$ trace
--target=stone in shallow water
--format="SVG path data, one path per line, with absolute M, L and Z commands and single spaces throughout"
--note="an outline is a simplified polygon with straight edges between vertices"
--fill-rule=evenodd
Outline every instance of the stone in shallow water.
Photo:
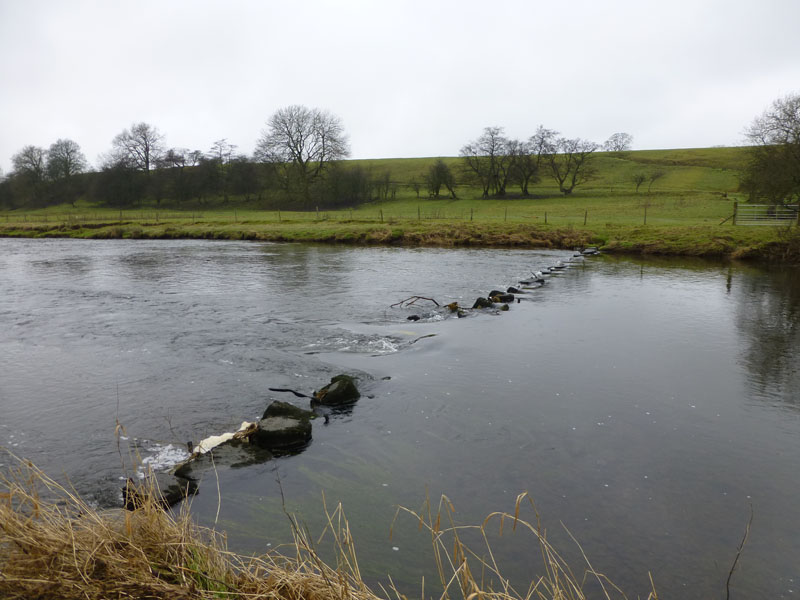
M 330 383 L 314 393 L 314 401 L 319 404 L 327 406 L 339 406 L 353 403 L 360 398 L 360 393 L 355 383 L 355 379 L 349 375 L 341 374 L 332 378 Z
M 250 443 L 267 449 L 272 452 L 289 451 L 304 446 L 310 442 L 312 435 L 312 427 L 309 418 L 296 418 L 288 416 L 268 416 L 260 421 L 256 430 L 250 437 Z
M 270 417 L 289 417 L 302 420 L 308 420 L 314 418 L 314 412 L 297 407 L 290 403 L 281 401 L 274 401 L 267 407 L 261 419 L 266 419 Z
M 472 307 L 473 309 L 492 308 L 493 304 L 488 298 L 478 297 Z
M 173 506 L 188 496 L 197 493 L 197 484 L 192 480 L 179 477 L 174 477 L 166 473 L 151 473 L 146 476 L 144 481 L 138 483 L 131 479 L 127 480 L 125 485 L 122 489 L 124 508 L 131 511 L 139 509 L 148 502 L 154 502 L 163 509 Z

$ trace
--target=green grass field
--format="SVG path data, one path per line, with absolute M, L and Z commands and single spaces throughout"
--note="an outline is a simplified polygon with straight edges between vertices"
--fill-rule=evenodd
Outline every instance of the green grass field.
M 614 251 L 711 256 L 765 257 L 794 260 L 795 235 L 788 228 L 732 226 L 733 203 L 747 199 L 738 192 L 740 172 L 747 159 L 746 147 L 637 151 L 620 154 L 601 153 L 594 157 L 597 176 L 565 198 L 552 180 L 544 179 L 530 187 L 531 197 L 522 197 L 517 189 L 509 187 L 507 197 L 482 199 L 479 187 L 458 185 L 456 198 L 429 199 L 423 189 L 418 196 L 410 183 L 423 181 L 425 171 L 436 158 L 381 159 L 349 161 L 379 176 L 387 172 L 396 192 L 392 200 L 364 204 L 353 209 L 303 212 L 266 210 L 234 198 L 184 210 L 151 205 L 135 210 L 119 210 L 85 204 L 53 206 L 42 210 L 0 212 L 0 236 L 59 236 L 101 238 L 196 238 L 463 246 L 569 247 L 596 243 Z M 632 176 L 641 172 L 648 178 L 637 191 Z M 461 172 L 460 158 L 444 157 L 453 170 Z M 663 174 L 651 183 L 648 176 L 656 170 Z

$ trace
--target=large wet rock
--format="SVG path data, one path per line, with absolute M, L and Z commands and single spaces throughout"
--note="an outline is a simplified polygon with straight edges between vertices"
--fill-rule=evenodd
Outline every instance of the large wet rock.
M 348 375 L 342 374 L 332 378 L 330 383 L 319 390 L 315 392 L 313 401 L 319 404 L 327 406 L 340 406 L 355 403 L 360 397 L 360 393 L 356 385 L 354 378 Z
M 270 417 L 288 417 L 301 420 L 309 420 L 315 417 L 314 413 L 311 411 L 297 407 L 287 402 L 279 401 L 274 401 L 267 407 L 261 419 L 266 419 Z
M 490 300 L 497 303 L 504 303 L 513 302 L 515 298 L 514 294 L 506 293 L 499 293 L 494 295 L 490 295 Z
M 472 307 L 473 309 L 492 308 L 494 305 L 488 298 L 478 297 Z
M 260 421 L 256 430 L 250 437 L 250 443 L 266 449 L 273 453 L 280 453 L 289 452 L 301 448 L 309 443 L 312 437 L 312 426 L 309 419 L 300 419 L 287 416 L 270 416 Z
M 313 412 L 295 406 L 289 403 L 280 401 L 273 401 L 266 409 L 254 432 L 250 434 L 248 439 L 251 444 L 278 454 L 290 452 L 303 447 L 311 441 L 312 435 L 311 419 L 315 416 Z

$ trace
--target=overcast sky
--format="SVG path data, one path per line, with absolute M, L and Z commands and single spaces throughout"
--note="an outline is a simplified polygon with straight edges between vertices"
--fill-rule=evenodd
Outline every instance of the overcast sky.
M 59 137 L 78 141 L 92 165 L 110 148 L 112 137 L 135 122 L 146 121 L 165 133 L 167 145 L 207 151 L 215 140 L 225 138 L 250 155 L 268 117 L 278 108 L 297 103 L 326 109 L 339 116 L 349 134 L 353 158 L 456 155 L 463 144 L 477 137 L 484 126 L 502 125 L 510 137 L 528 138 L 541 123 L 566 135 L 601 142 L 618 130 L 634 135 L 634 149 L 741 145 L 743 128 L 776 98 L 800 91 L 800 0 L 618 0 L 301 1 L 109 0 L 0 0 L 0 169 L 10 171 L 12 155 L 29 143 L 46 148 Z

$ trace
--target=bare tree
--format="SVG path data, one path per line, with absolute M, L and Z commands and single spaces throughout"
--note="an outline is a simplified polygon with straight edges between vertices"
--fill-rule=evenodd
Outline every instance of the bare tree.
M 41 203 L 46 195 L 46 151 L 42 148 L 31 144 L 22 148 L 19 152 L 12 156 L 13 171 L 10 178 L 13 184 L 14 195 L 24 202 L 32 201 L 37 204 Z
M 267 126 L 257 143 L 255 155 L 258 160 L 279 165 L 283 168 L 284 182 L 287 188 L 296 183 L 300 185 L 302 193 L 307 197 L 312 183 L 321 177 L 332 162 L 346 158 L 350 153 L 347 136 L 339 118 L 324 110 L 297 105 L 293 105 L 278 110 L 267 120 Z
M 225 164 L 230 161 L 234 151 L 238 146 L 228 143 L 227 138 L 223 138 L 214 142 L 208 154 L 212 158 L 218 160 L 220 164 Z
M 503 136 L 503 127 L 485 127 L 483 133 L 478 139 L 467 144 L 461 148 L 460 155 L 464 162 L 465 171 L 481 185 L 483 198 L 489 197 L 490 191 L 496 195 L 503 196 L 512 170 L 513 157 L 509 152 L 508 139 Z
M 144 122 L 132 124 L 130 130 L 126 129 L 115 137 L 112 143 L 112 155 L 105 163 L 124 164 L 132 169 L 148 172 L 155 167 L 164 150 L 163 143 L 163 136 L 155 127 Z
M 222 193 L 224 201 L 228 201 L 229 165 L 233 159 L 235 150 L 237 146 L 228 142 L 226 137 L 214 142 L 207 156 L 210 161 L 216 166 L 213 186 L 217 192 Z
M 445 162 L 441 159 L 437 159 L 429 168 L 425 175 L 425 183 L 431 197 L 435 198 L 439 198 L 442 186 L 446 188 L 453 199 L 456 199 L 455 186 L 455 178 L 451 170 Z
M 511 158 L 511 179 L 519 185 L 523 196 L 528 196 L 529 192 L 528 187 L 530 183 L 536 183 L 539 179 L 539 172 L 541 157 L 536 153 L 534 145 L 530 141 L 524 142 L 517 140 L 509 140 L 507 145 L 508 153 Z
M 413 190 L 414 190 L 416 194 L 416 198 L 418 199 L 420 198 L 421 184 L 415 179 L 417 178 L 412 178 L 409 184 L 409 187 Z
M 566 195 L 571 194 L 574 188 L 593 178 L 595 172 L 591 163 L 591 158 L 598 147 L 596 143 L 578 138 L 557 138 L 550 148 L 555 151 L 546 155 L 551 177 L 558 183 L 560 192 Z
M 559 132 L 544 127 L 540 125 L 534 134 L 528 141 L 531 146 L 531 150 L 537 157 L 540 161 L 545 157 L 556 152 L 556 140 Z
M 13 169 L 15 174 L 25 176 L 34 182 L 43 182 L 46 174 L 46 151 L 42 148 L 37 146 L 29 145 L 23 148 L 16 154 L 12 158 Z
M 633 136 L 630 134 L 622 132 L 618 132 L 611 135 L 603 144 L 603 150 L 610 152 L 623 152 L 628 151 L 632 148 Z
M 641 185 L 647 180 L 648 176 L 645 172 L 640 171 L 633 174 L 631 178 L 631 182 L 635 184 L 636 193 L 638 193 Z
M 650 193 L 653 183 L 658 180 L 662 178 L 666 175 L 666 171 L 659 169 L 655 169 L 649 173 L 648 177 L 649 181 L 648 188 L 648 194 Z
M 86 159 L 78 144 L 72 140 L 68 139 L 59 139 L 49 147 L 47 154 L 47 172 L 49 177 L 53 180 L 69 179 L 74 176 L 85 171 L 88 166 Z
M 751 199 L 764 198 L 774 205 L 800 201 L 800 94 L 793 94 L 777 100 L 760 116 L 756 118 L 746 131 L 746 137 L 752 145 L 750 152 L 750 160 L 743 177 L 742 187 L 749 192 Z

